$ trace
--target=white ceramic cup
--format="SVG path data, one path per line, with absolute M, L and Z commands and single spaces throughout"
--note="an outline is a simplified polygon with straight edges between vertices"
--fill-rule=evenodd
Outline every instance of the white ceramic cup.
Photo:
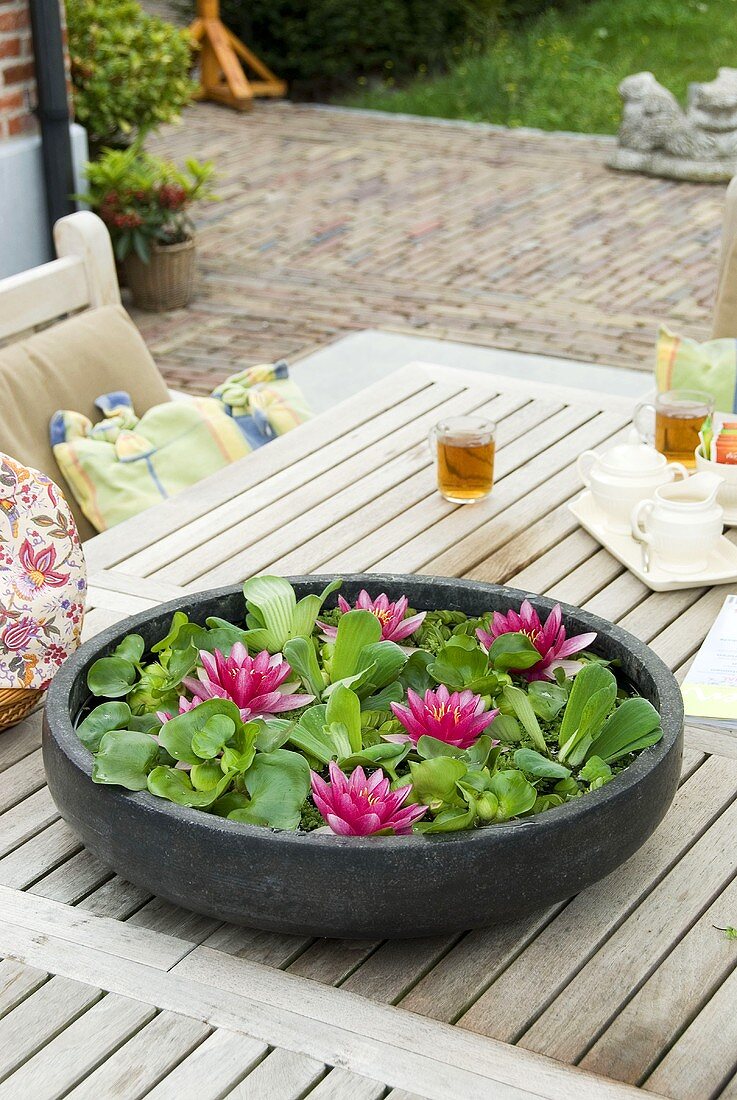
M 655 491 L 653 499 L 642 501 L 633 508 L 631 522 L 633 538 L 650 545 L 661 568 L 675 574 L 688 576 L 705 571 L 710 557 L 718 547 L 723 528 L 723 510 L 715 501 L 722 479 L 710 473 L 697 473 L 688 480 L 662 486 Z

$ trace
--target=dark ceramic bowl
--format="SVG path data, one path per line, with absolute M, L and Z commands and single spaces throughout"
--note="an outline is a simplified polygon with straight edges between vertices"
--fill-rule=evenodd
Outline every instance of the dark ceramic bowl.
M 331 834 L 299 834 L 240 824 L 140 793 L 94 784 L 91 779 L 92 756 L 76 737 L 72 722 L 87 703 L 86 673 L 96 658 L 108 654 L 126 633 L 138 631 L 149 646 L 164 634 L 174 611 L 180 608 L 202 623 L 209 614 L 243 622 L 243 599 L 240 587 L 195 594 L 125 620 L 90 640 L 64 665 L 49 690 L 44 719 L 43 756 L 49 787 L 60 812 L 89 849 L 124 878 L 176 904 L 219 919 L 281 932 L 352 938 L 409 937 L 448 933 L 509 920 L 569 897 L 611 872 L 647 841 L 674 798 L 680 772 L 684 715 L 679 688 L 670 671 L 646 645 L 614 625 L 570 606 L 562 609 L 569 634 L 597 630 L 596 653 L 619 661 L 622 673 L 661 712 L 664 736 L 605 787 L 533 818 L 445 836 L 340 838 Z M 517 608 L 526 594 L 514 589 L 465 581 L 404 576 L 346 576 L 341 592 L 352 602 L 362 587 L 396 598 L 404 592 L 415 609 L 453 608 L 474 615 L 493 609 Z M 298 597 L 322 589 L 331 577 L 293 578 Z M 545 615 L 554 602 L 531 594 L 530 601 Z

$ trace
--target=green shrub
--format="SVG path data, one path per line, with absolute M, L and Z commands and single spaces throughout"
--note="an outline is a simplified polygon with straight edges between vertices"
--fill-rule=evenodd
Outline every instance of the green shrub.
M 292 92 L 298 95 L 320 95 L 334 88 L 345 87 L 360 77 L 380 76 L 400 79 L 414 73 L 439 68 L 453 57 L 487 41 L 503 0 L 222 0 L 221 9 L 224 20 L 279 76 L 290 81 Z
M 135 0 L 67 0 L 66 5 L 75 113 L 77 120 L 86 127 L 93 143 L 122 141 L 130 134 L 142 134 L 177 117 L 192 95 L 193 86 L 189 78 L 191 55 L 188 34 L 159 19 L 147 15 Z

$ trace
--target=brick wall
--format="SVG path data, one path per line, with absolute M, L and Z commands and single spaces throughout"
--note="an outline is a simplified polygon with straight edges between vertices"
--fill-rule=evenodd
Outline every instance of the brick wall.
M 28 0 L 0 0 L 0 140 L 37 131 L 37 124 L 33 112 L 36 102 L 36 90 L 34 72 L 33 50 Z

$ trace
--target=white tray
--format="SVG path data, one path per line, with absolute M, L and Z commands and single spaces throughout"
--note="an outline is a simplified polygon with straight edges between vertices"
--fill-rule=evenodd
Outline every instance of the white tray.
M 632 536 L 613 532 L 606 528 L 603 515 L 593 500 L 591 492 L 587 490 L 567 505 L 584 529 L 645 584 L 654 591 L 671 591 L 737 581 L 737 546 L 723 536 L 703 572 L 682 576 L 669 572 L 658 565 L 655 555 L 651 552 L 649 572 L 645 572 L 643 565 L 642 544 L 637 542 Z

